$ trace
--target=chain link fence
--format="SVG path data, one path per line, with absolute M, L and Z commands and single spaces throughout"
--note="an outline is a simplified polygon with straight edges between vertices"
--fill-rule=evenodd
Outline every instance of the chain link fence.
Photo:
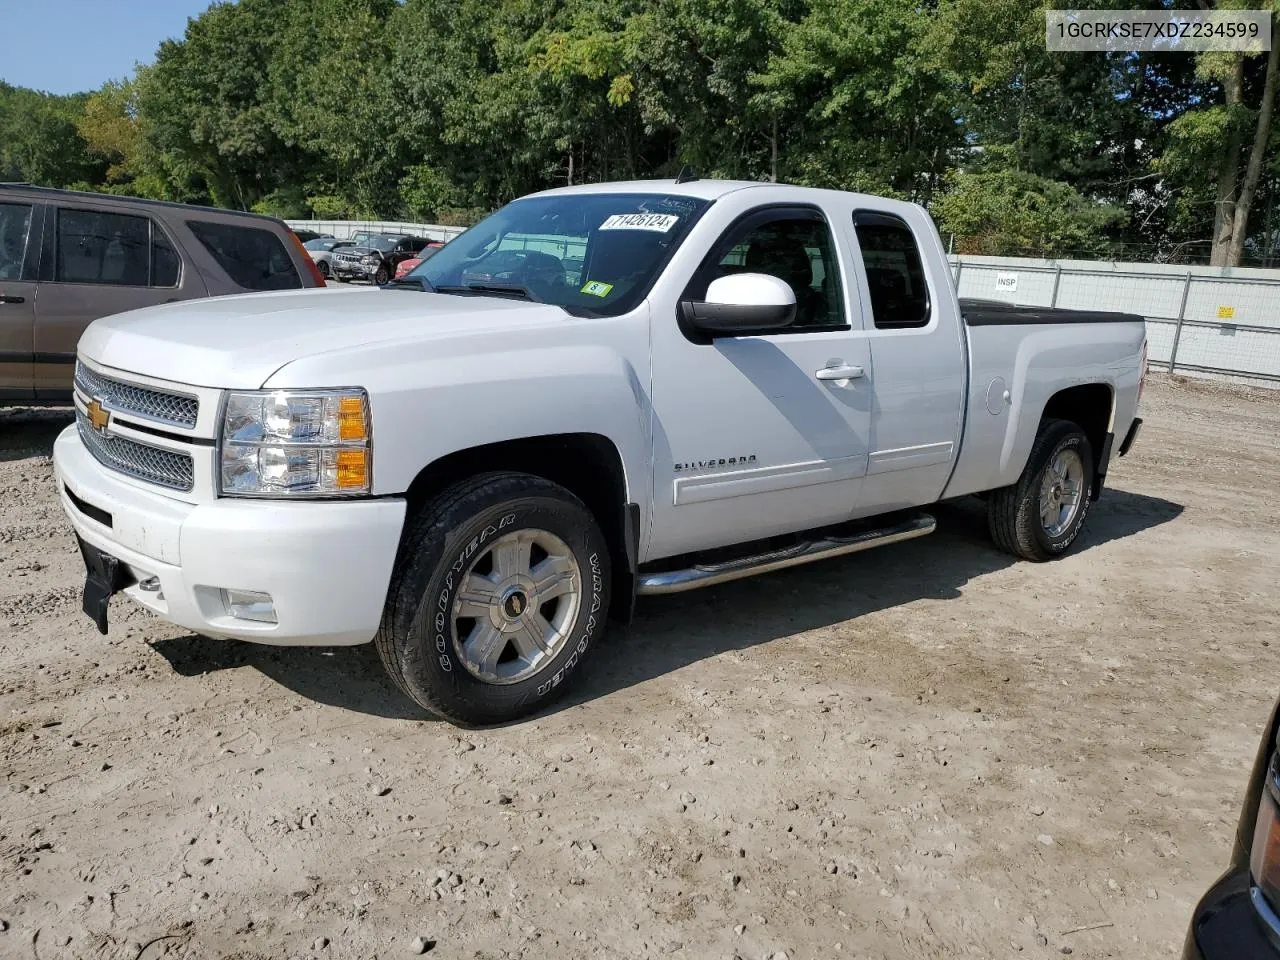
M 951 261 L 956 288 L 960 296 L 1027 305 L 1130 312 L 1143 316 L 1147 323 L 1150 363 L 1176 371 L 1280 388 L 1280 271 L 1252 268 L 1229 268 L 966 256 L 952 256 Z

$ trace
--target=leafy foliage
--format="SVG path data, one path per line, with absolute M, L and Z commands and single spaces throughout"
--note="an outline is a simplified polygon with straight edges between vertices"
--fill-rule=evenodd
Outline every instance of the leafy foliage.
M 217 3 L 132 77 L 83 96 L 55 97 L 0 84 L 0 177 L 250 208 L 284 216 L 416 218 L 464 224 L 517 195 L 559 184 L 673 175 L 686 162 L 705 176 L 789 182 L 893 195 L 928 205 L 961 250 L 1050 255 L 1126 254 L 1143 258 L 1206 254 L 1227 164 L 1238 154 L 1241 175 L 1249 152 L 1226 147 L 1255 140 L 1267 58 L 1228 55 L 1049 53 L 1044 44 L 1044 0 L 455 0 L 243 0 Z M 1248 253 L 1268 257 L 1280 235 L 1274 216 L 1280 176 L 1274 131 L 1252 203 Z M 1184 0 L 1142 0 L 1153 9 Z
M 1068 185 L 1021 171 L 1006 170 L 992 173 L 957 174 L 951 177 L 950 189 L 935 202 L 933 212 L 943 233 L 958 237 L 957 253 L 1003 256 L 1103 255 L 1106 251 L 1106 232 L 1124 219 L 1125 213 L 1117 207 L 1089 200 Z

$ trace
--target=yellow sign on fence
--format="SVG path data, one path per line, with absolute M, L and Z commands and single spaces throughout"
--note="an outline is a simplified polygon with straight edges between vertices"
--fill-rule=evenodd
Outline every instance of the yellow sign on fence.
M 1219 319 L 1234 319 L 1235 307 L 1231 306 L 1220 305 L 1218 308 L 1217 315 Z

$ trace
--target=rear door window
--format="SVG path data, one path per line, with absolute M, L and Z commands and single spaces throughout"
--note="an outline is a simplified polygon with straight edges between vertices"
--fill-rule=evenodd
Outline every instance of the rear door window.
M 153 227 L 151 254 L 152 260 L 151 285 L 158 287 L 175 287 L 179 280 L 181 260 L 171 243 L 161 230 Z
M 56 251 L 54 277 L 55 282 L 142 287 L 169 287 L 178 284 L 178 256 L 169 242 L 149 217 L 70 208 L 59 208 L 57 214 Z
M 304 285 L 284 245 L 276 234 L 265 229 L 211 221 L 188 220 L 187 225 L 195 236 L 236 284 L 249 290 L 262 291 L 297 289 Z
M 23 275 L 23 265 L 29 239 L 32 219 L 32 206 L 28 204 L 0 203 L 0 280 L 19 280 Z
M 905 221 L 894 215 L 875 212 L 857 212 L 854 217 L 854 224 L 866 274 L 874 324 L 877 329 L 904 329 L 924 327 L 929 323 L 931 314 L 929 294 L 922 261 L 914 235 Z

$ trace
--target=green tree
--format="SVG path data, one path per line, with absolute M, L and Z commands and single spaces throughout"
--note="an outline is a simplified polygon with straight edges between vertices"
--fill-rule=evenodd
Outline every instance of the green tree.
M 111 192 L 162 199 L 168 196 L 169 192 L 153 151 L 146 139 L 138 103 L 138 84 L 135 79 L 121 81 L 110 81 L 86 100 L 82 114 L 76 120 L 77 130 L 89 154 L 105 166 L 101 182 L 92 186 Z
M 10 85 L 0 81 L 0 180 L 29 182 L 39 185 L 63 187 L 73 183 L 99 180 L 104 166 L 90 154 L 77 129 L 77 121 L 83 111 L 87 99 L 86 95 L 56 96 Z
M 1107 249 L 1106 233 L 1125 219 L 1122 209 L 1087 199 L 1068 185 L 1023 172 L 1007 170 L 993 173 L 953 174 L 948 179 L 946 191 L 934 201 L 932 211 L 945 238 L 954 238 L 957 253 L 1004 256 L 1075 257 L 1103 256 Z
M 306 163 L 279 137 L 265 79 L 270 75 L 273 53 L 289 17 L 285 4 L 271 0 L 242 0 L 236 3 L 218 3 L 200 16 L 190 20 L 183 39 L 162 41 L 155 64 L 139 78 L 138 101 L 149 143 L 163 157 L 171 188 L 178 192 L 199 191 L 218 204 L 247 210 L 271 192 L 298 180 Z
M 398 206 L 397 183 L 402 173 L 397 158 L 385 147 L 394 134 L 395 113 L 394 104 L 399 85 L 390 67 L 385 23 L 397 6 L 394 0 L 289 0 L 289 13 L 272 48 L 265 98 L 273 128 L 283 145 L 295 154 L 300 180 L 293 183 L 295 202 L 307 206 L 306 196 L 334 198 L 351 215 L 370 216 L 381 210 L 392 211 Z
M 1271 3 L 1273 20 L 1270 54 L 1266 56 L 1217 51 L 1197 55 L 1197 76 L 1212 83 L 1213 93 L 1177 118 L 1171 126 L 1171 139 L 1159 165 L 1174 181 L 1203 196 L 1206 192 L 1205 173 L 1212 174 L 1212 223 L 1210 264 L 1230 266 L 1240 265 L 1249 233 L 1248 224 L 1255 199 L 1269 169 L 1274 171 L 1276 152 L 1272 126 L 1280 69 L 1280 9 Z M 1180 212 L 1190 220 L 1195 219 L 1185 207 Z

